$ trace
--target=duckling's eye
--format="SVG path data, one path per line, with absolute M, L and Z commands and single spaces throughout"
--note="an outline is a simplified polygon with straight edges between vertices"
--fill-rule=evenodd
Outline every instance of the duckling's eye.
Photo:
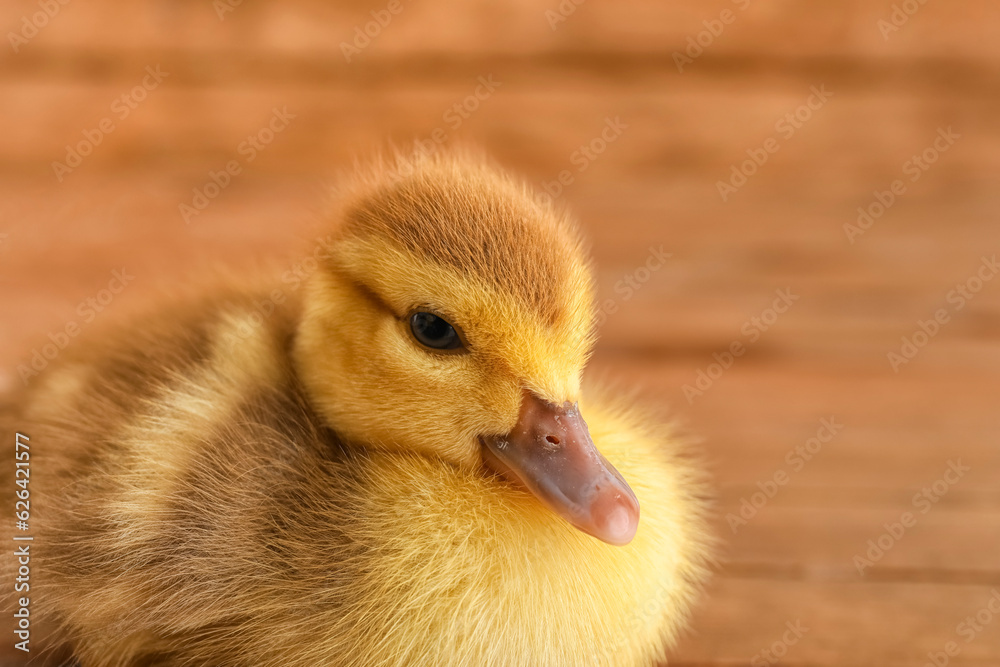
M 430 312 L 416 312 L 410 318 L 410 328 L 417 341 L 429 348 L 441 350 L 451 350 L 463 348 L 463 344 L 455 328 L 444 319 Z

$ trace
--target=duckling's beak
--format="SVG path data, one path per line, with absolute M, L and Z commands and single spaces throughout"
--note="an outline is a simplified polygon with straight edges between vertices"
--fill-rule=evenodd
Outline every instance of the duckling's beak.
M 576 404 L 554 405 L 526 391 L 520 408 L 519 419 L 513 430 L 505 436 L 484 437 L 484 459 L 489 466 L 512 481 L 521 483 L 551 509 L 582 531 L 613 545 L 625 545 L 632 540 L 637 529 L 639 514 L 638 501 L 629 486 L 618 472 L 596 448 Z

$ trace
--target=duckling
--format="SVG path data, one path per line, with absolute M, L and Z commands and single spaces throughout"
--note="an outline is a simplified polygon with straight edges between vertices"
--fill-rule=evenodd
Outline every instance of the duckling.
M 55 662 L 70 654 L 83 667 L 210 665 L 216 667 L 559 665 L 651 665 L 663 661 L 705 579 L 710 549 L 702 473 L 682 452 L 675 433 L 623 399 L 580 384 L 594 340 L 594 288 L 583 242 L 567 214 L 537 201 L 528 187 L 481 156 L 456 152 L 377 161 L 343 191 L 330 238 L 302 290 L 262 279 L 214 287 L 76 343 L 21 396 L 5 425 L 30 436 L 35 537 L 31 597 L 35 647 Z

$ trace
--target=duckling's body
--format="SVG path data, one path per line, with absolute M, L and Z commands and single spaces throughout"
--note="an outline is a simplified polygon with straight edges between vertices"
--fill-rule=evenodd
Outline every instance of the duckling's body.
M 526 385 L 548 400 L 578 400 L 596 447 L 630 485 L 643 513 L 629 544 L 616 547 L 585 533 L 543 505 L 531 492 L 446 449 L 440 457 L 424 450 L 435 438 L 417 438 L 412 446 L 388 424 L 381 436 L 359 443 L 365 424 L 361 397 L 353 418 L 336 396 L 365 396 L 364 369 L 337 377 L 310 345 L 325 315 L 348 302 L 346 294 L 316 302 L 325 278 L 315 277 L 301 300 L 280 285 L 220 289 L 196 301 L 177 305 L 81 347 L 45 373 L 22 398 L 9 427 L 31 436 L 33 513 L 37 532 L 31 605 L 40 642 L 68 647 L 84 667 L 128 665 L 192 665 L 286 667 L 325 665 L 647 665 L 663 659 L 704 573 L 705 542 L 698 475 L 679 455 L 668 431 L 595 396 L 558 395 L 536 376 Z M 386 397 L 401 391 L 390 358 L 385 359 Z M 471 387 L 469 400 L 504 402 L 479 387 Z M 472 360 L 485 345 L 466 324 Z M 433 372 L 447 375 L 453 359 L 433 357 Z M 392 306 L 392 292 L 379 288 L 379 298 Z M 433 379 L 413 392 L 435 392 Z M 412 429 L 425 428 L 415 412 Z M 264 301 L 274 308 L 261 318 Z M 338 345 L 333 332 L 324 345 Z

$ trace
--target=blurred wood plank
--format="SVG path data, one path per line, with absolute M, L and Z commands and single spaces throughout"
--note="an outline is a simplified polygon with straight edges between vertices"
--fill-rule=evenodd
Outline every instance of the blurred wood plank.
M 848 665 L 918 667 L 927 664 L 929 652 L 943 651 L 947 642 L 955 641 L 962 651 L 948 662 L 953 665 L 993 665 L 1000 654 L 1000 640 L 994 626 L 988 623 L 968 641 L 969 633 L 956 631 L 959 624 L 988 606 L 992 595 L 1000 595 L 995 587 L 980 585 L 948 585 L 928 583 L 864 583 L 846 584 L 721 577 L 710 587 L 709 601 L 694 614 L 698 633 L 683 641 L 673 665 L 748 665 L 756 655 L 763 659 L 756 664 L 765 664 L 761 652 L 781 642 L 789 624 L 801 623 L 799 640 L 781 658 L 780 665 Z M 1000 622 L 995 613 L 987 612 L 993 624 Z
M 776 576 L 841 582 L 924 581 L 943 583 L 975 583 L 1000 586 L 1000 574 L 996 566 L 996 554 L 1000 549 L 1000 516 L 994 496 L 988 505 L 969 509 L 953 508 L 959 501 L 949 493 L 936 504 L 913 506 L 911 493 L 896 494 L 894 506 L 866 507 L 863 501 L 851 508 L 848 502 L 831 503 L 821 508 L 795 503 L 802 495 L 780 489 L 777 495 L 742 524 L 736 524 L 735 534 L 726 518 L 730 513 L 739 517 L 740 505 L 739 499 L 723 498 L 716 530 L 728 541 L 723 557 L 728 570 L 740 573 L 770 573 Z M 915 524 L 899 531 L 900 517 L 906 511 L 914 516 Z M 850 494 L 829 492 L 825 495 L 831 501 Z
M 768 188 L 793 186 L 805 195 L 844 205 L 845 221 L 856 221 L 858 206 L 871 204 L 875 189 L 886 189 L 894 179 L 906 179 L 910 187 L 886 221 L 901 211 L 924 208 L 945 191 L 958 190 L 973 208 L 1000 174 L 994 158 L 1000 145 L 1000 99 L 976 101 L 826 87 L 833 96 L 789 137 L 784 119 L 804 106 L 819 81 L 791 86 L 761 87 L 750 96 L 745 89 L 714 89 L 711 78 L 693 75 L 669 87 L 636 85 L 625 92 L 584 80 L 566 81 L 557 91 L 546 85 L 520 82 L 520 71 L 483 71 L 442 84 L 402 87 L 376 95 L 359 95 L 354 86 L 191 88 L 177 85 L 168 77 L 132 109 L 122 110 L 120 98 L 142 82 L 147 63 L 139 62 L 125 81 L 86 84 L 54 82 L 0 82 L 0 122 L 21 130 L 0 141 L 0 168 L 49 176 L 58 185 L 51 163 L 67 160 L 67 146 L 77 146 L 107 118 L 114 128 L 71 175 L 102 168 L 161 168 L 206 170 L 237 156 L 239 144 L 265 127 L 277 107 L 295 116 L 253 164 L 253 170 L 271 174 L 322 173 L 393 139 L 405 149 L 438 135 L 444 143 L 472 139 L 498 148 L 501 157 L 520 164 L 543 185 L 565 169 L 575 173 L 574 190 L 582 191 L 600 180 L 616 177 L 618 188 L 633 187 L 643 196 L 636 203 L 676 201 L 701 218 L 674 223 L 694 225 L 745 203 L 756 207 L 772 196 Z M 716 186 L 768 138 L 778 139 L 781 148 L 725 203 Z M 913 157 L 932 147 L 940 130 L 950 127 L 961 136 L 938 161 L 914 181 L 906 169 Z M 627 127 L 583 172 L 573 154 L 599 136 L 609 118 Z M 479 76 L 498 84 L 487 100 L 468 99 L 481 87 Z M 758 238 L 768 233 L 766 226 L 746 230 Z M 840 224 L 829 235 L 847 241 Z M 456 113 L 467 102 L 473 110 Z M 768 202 L 780 210 L 785 202 Z
M 550 51 L 667 53 L 687 48 L 689 38 L 710 29 L 720 34 L 701 37 L 712 57 L 734 57 L 755 54 L 794 59 L 823 56 L 883 59 L 940 57 L 994 61 L 1000 54 L 1000 26 L 996 5 L 988 0 L 953 0 L 948 3 L 923 3 L 912 16 L 898 15 L 899 30 L 882 32 L 879 22 L 892 20 L 893 4 L 845 0 L 825 0 L 807 3 L 776 0 L 659 3 L 636 0 L 618 3 L 584 2 L 557 16 L 561 4 L 555 0 L 518 0 L 501 4 L 452 0 L 426 5 L 401 1 L 397 14 L 388 14 L 387 3 L 329 3 L 318 0 L 295 0 L 281 3 L 244 1 L 220 16 L 213 3 L 196 0 L 144 0 L 123 6 L 108 0 L 65 6 L 22 51 L 49 49 L 116 52 L 153 47 L 207 52 L 216 51 L 311 54 L 344 61 L 341 43 L 352 39 L 376 14 L 386 26 L 369 28 L 375 36 L 357 58 L 430 52 L 461 56 L 486 52 L 507 52 L 533 55 Z M 3 5 L 0 23 L 19 27 L 22 17 L 39 11 L 32 0 L 13 0 Z

